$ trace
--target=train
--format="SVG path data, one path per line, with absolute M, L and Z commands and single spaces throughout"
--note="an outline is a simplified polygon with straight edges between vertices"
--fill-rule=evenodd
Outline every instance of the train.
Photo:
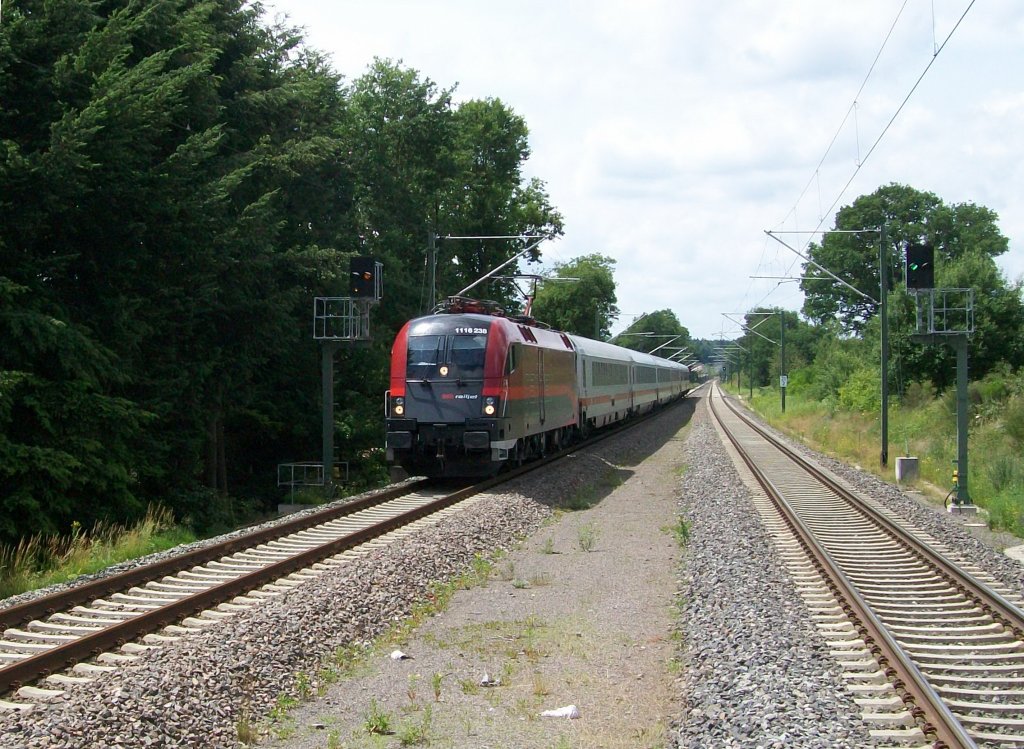
M 408 474 L 433 478 L 489 476 L 504 467 L 518 465 L 586 437 L 591 431 L 640 415 L 685 395 L 691 387 L 691 372 L 685 364 L 545 327 L 529 317 L 507 315 L 494 303 L 453 296 L 433 314 L 407 321 L 399 332 L 392 347 L 389 388 L 385 396 L 386 420 L 386 457 L 394 475 Z

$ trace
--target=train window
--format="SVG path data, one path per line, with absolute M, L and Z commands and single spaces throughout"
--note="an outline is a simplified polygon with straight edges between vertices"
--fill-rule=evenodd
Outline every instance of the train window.
M 437 335 L 427 335 L 425 336 L 410 336 L 408 339 L 407 376 L 411 378 L 426 378 L 434 374 L 437 365 L 442 361 L 446 337 Z
M 592 372 L 594 386 L 608 386 L 627 385 L 629 382 L 629 368 L 623 364 L 607 362 L 594 362 Z
M 455 335 L 452 340 L 451 362 L 457 375 L 464 377 L 483 377 L 487 339 L 487 335 Z
M 513 344 L 509 348 L 506 360 L 504 374 L 509 375 L 511 374 L 516 370 L 517 364 L 519 344 Z

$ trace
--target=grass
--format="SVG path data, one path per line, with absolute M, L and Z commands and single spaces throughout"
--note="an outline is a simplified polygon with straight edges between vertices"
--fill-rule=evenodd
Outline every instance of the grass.
M 663 529 L 672 534 L 675 538 L 679 546 L 685 547 L 690 539 L 690 523 L 684 517 L 679 517 L 675 525 Z
M 374 735 L 388 735 L 393 733 L 392 725 L 393 719 L 389 713 L 381 709 L 375 699 L 371 699 L 369 710 L 364 720 L 363 727 L 366 733 Z
M 580 527 L 577 534 L 577 540 L 580 549 L 585 552 L 591 552 L 596 546 L 597 540 L 599 535 L 599 531 L 594 523 L 589 523 Z
M 68 535 L 51 537 L 35 536 L 25 539 L 13 546 L 0 546 L 0 599 L 24 592 L 71 580 L 79 576 L 96 572 L 116 563 L 136 558 L 196 540 L 192 533 L 174 523 L 170 509 L 154 506 L 147 511 L 144 518 L 131 527 L 102 523 L 85 532 L 76 522 Z
M 790 392 L 787 398 L 787 410 L 783 415 L 777 390 L 766 388 L 755 392 L 751 407 L 773 426 L 820 451 L 874 473 L 885 480 L 894 481 L 895 455 L 909 455 L 919 457 L 920 478 L 914 486 L 935 501 L 942 501 L 952 484 L 953 460 L 956 456 L 956 418 L 949 396 L 939 396 L 910 407 L 891 405 L 889 415 L 889 467 L 880 466 L 881 432 L 879 415 L 840 411 Z M 999 409 L 979 410 L 972 415 L 969 437 L 969 484 L 971 500 L 988 512 L 990 527 L 1024 537 L 1024 472 L 1019 451 L 1007 436 Z

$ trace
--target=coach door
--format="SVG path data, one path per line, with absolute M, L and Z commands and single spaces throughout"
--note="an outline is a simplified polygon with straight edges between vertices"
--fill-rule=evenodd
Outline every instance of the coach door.
M 629 400 L 628 405 L 628 414 L 632 414 L 636 406 L 635 400 L 638 386 L 637 383 L 637 367 L 633 365 L 629 366 L 628 375 Z

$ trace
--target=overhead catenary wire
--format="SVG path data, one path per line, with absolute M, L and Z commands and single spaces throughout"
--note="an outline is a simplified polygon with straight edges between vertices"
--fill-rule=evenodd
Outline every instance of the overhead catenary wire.
M 798 207 L 812 184 L 818 182 L 819 217 L 814 229 L 805 233 L 811 236 L 818 234 L 869 159 L 883 140 L 918 88 L 940 54 L 957 31 L 977 0 L 970 0 L 940 45 L 936 43 L 934 3 L 932 7 L 932 41 L 933 51 L 927 63 L 884 126 L 862 157 L 860 153 L 859 122 L 857 137 L 857 156 L 852 173 L 826 209 L 821 211 L 820 182 L 820 172 L 851 116 L 856 117 L 858 102 L 883 52 L 889 44 L 895 29 L 909 1 L 904 0 L 860 86 L 824 153 L 795 202 L 779 224 L 783 226 L 789 218 L 797 215 Z M 762 304 L 781 286 L 781 281 L 767 292 L 758 304 Z M 787 276 L 791 273 L 794 265 L 799 261 L 794 257 L 787 270 Z M 805 249 L 811 242 L 810 238 L 803 245 Z M 807 260 L 802 254 L 797 253 L 798 257 Z
M 812 184 L 818 179 L 819 205 L 819 213 L 821 216 L 820 203 L 820 171 L 844 129 L 851 115 L 855 113 L 857 103 L 877 64 L 887 46 L 898 23 L 909 1 L 904 0 L 860 85 L 825 151 L 795 202 L 780 224 L 784 224 L 788 218 L 796 213 L 798 205 Z

